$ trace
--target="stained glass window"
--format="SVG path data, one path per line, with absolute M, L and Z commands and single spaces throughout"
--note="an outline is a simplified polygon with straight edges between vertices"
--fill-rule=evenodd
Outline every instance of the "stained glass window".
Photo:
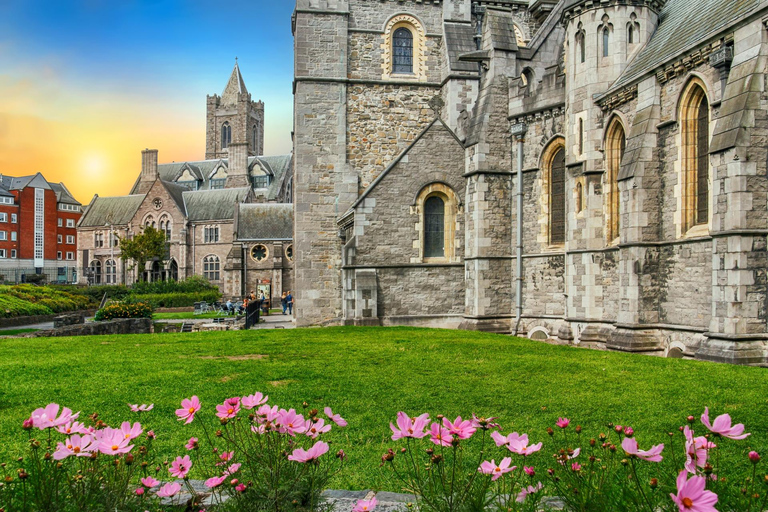
M 556 153 L 551 164 L 550 177 L 550 244 L 560 244 L 565 242 L 565 153 L 564 148 L 560 148 Z
M 398 28 L 393 35 L 393 73 L 413 73 L 413 36 L 410 30 L 406 28 Z
M 445 203 L 440 197 L 434 196 L 428 198 L 424 204 L 424 257 L 445 257 Z
M 702 95 L 702 99 L 698 107 L 696 123 L 696 215 L 695 224 L 706 224 L 708 221 L 708 180 L 709 158 L 709 145 L 708 141 L 709 133 L 709 106 L 706 96 Z

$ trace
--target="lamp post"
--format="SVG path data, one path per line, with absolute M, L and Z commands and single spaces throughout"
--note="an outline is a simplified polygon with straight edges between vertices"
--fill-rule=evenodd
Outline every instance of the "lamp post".
M 525 123 L 516 123 L 510 127 L 510 134 L 517 144 L 517 181 L 516 204 L 517 208 L 516 223 L 517 230 L 516 249 L 516 321 L 514 333 L 517 336 L 522 315 L 522 311 L 523 307 L 522 303 L 523 275 L 522 255 L 523 251 L 523 177 L 522 173 L 524 144 L 527 127 Z

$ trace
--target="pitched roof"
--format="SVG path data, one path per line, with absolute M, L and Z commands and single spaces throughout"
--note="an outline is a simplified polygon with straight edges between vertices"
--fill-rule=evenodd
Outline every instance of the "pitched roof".
M 760 0 L 669 0 L 661 10 L 659 17 L 659 26 L 646 45 L 628 65 L 625 70 L 606 94 L 625 86 L 650 73 L 666 63 L 681 56 L 714 37 L 728 27 L 759 7 Z
M 182 214 L 186 215 L 186 210 L 183 197 L 183 192 L 187 191 L 187 189 L 173 182 L 161 180 L 162 185 L 164 186 Z
M 0 196 L 11 197 L 15 197 L 14 194 L 10 193 L 10 191 L 9 191 L 0 184 Z
M 126 225 L 132 220 L 145 198 L 147 194 L 137 194 L 135 195 L 108 197 L 98 197 L 94 198 L 78 224 L 79 227 L 102 227 L 109 224 L 116 225 Z
M 188 219 L 192 221 L 215 220 L 230 220 L 234 219 L 236 205 L 241 202 L 247 197 L 251 190 L 248 186 L 243 188 L 237 188 L 191 191 L 183 191 L 183 199 Z
M 222 104 L 233 104 L 237 102 L 238 94 L 247 94 L 248 92 L 241 74 L 237 60 L 236 61 L 231 76 L 222 94 Z
M 78 205 L 81 205 L 71 194 L 63 183 L 50 183 L 51 188 L 56 192 L 57 202 L 62 203 Z
M 38 173 L 31 175 L 16 177 L 0 175 L 0 185 L 9 190 L 20 190 L 30 186 L 34 180 L 42 188 L 51 188 L 50 184 L 38 171 Z
M 236 240 L 293 240 L 293 204 L 277 203 L 258 203 L 256 204 L 239 204 L 237 210 L 237 227 Z
M 472 26 L 468 24 L 452 23 L 444 23 L 445 41 L 448 54 L 450 69 L 454 71 L 462 71 L 473 72 L 477 71 L 477 67 L 476 63 L 460 61 L 459 56 L 476 50 L 476 45 L 474 39 L 475 32 Z
M 492 49 L 502 50 L 515 51 L 518 49 L 516 36 L 514 32 L 514 26 L 512 20 L 514 19 L 510 13 L 488 9 L 486 16 L 491 42 Z

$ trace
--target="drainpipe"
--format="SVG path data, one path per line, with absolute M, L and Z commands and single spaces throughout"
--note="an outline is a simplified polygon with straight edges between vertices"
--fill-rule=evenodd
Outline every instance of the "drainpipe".
M 522 315 L 523 305 L 522 301 L 523 279 L 523 264 L 522 260 L 523 250 L 523 176 L 522 172 L 523 164 L 524 137 L 528 127 L 523 123 L 517 123 L 511 127 L 511 134 L 517 144 L 517 180 L 516 203 L 517 208 L 516 221 L 516 274 L 515 278 L 516 284 L 516 319 L 514 335 L 518 335 Z

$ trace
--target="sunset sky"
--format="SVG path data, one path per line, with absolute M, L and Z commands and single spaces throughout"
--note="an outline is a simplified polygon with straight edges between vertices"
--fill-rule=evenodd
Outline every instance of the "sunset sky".
M 0 174 L 17 176 L 40 172 L 50 181 L 63 182 L 81 203 L 87 204 L 96 192 L 101 196 L 127 194 L 140 171 L 142 148 L 158 148 L 160 162 L 204 159 L 206 94 L 222 94 L 237 56 L 246 85 L 254 100 L 265 101 L 265 155 L 283 154 L 291 151 L 293 62 L 290 18 L 294 7 L 293 0 L 208 1 L 188 0 L 17 0 L 0 4 Z

